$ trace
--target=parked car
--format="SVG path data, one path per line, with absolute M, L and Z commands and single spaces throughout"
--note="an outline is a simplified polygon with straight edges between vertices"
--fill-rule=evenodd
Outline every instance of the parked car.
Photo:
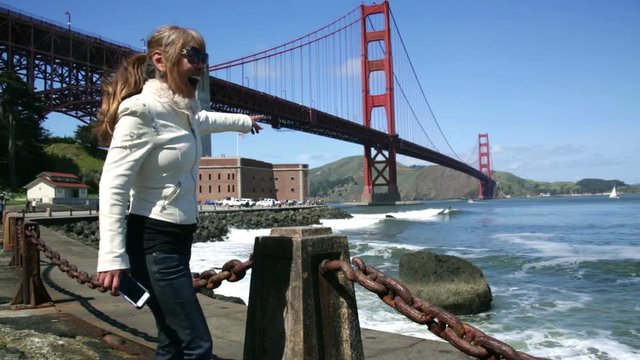
M 252 207 L 256 205 L 256 203 L 253 199 L 249 198 L 240 198 L 241 206 L 250 207 Z
M 267 207 L 271 207 L 279 205 L 279 203 L 277 200 L 270 198 L 264 198 L 256 203 L 256 206 Z
M 231 198 L 223 200 L 222 205 L 230 206 L 247 207 L 251 207 L 255 205 L 255 201 L 249 198 L 239 198 L 231 197 Z
M 239 198 L 231 197 L 230 198 L 226 198 L 220 203 L 224 206 L 241 206 L 242 204 L 242 203 Z

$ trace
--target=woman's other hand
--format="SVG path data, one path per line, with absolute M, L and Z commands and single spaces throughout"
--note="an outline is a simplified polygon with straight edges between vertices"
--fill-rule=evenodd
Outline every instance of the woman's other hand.
M 103 287 L 110 291 L 111 296 L 119 296 L 120 279 L 122 274 L 128 271 L 128 269 L 119 269 L 115 270 L 101 272 L 98 273 L 98 280 Z

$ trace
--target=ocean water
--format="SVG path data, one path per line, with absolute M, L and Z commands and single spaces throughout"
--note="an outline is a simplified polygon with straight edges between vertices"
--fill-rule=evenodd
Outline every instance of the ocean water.
M 445 201 L 393 207 L 374 207 L 340 206 L 355 216 L 348 220 L 324 220 L 322 225 L 332 227 L 333 233 L 348 236 L 351 257 L 359 256 L 368 264 L 393 277 L 398 277 L 399 258 L 405 253 L 422 249 L 463 258 L 478 266 L 487 278 L 494 298 L 490 312 L 469 316 L 458 316 L 461 320 L 514 347 L 531 355 L 556 359 L 640 359 L 640 195 L 623 195 L 616 201 L 603 196 L 555 197 L 481 201 Z M 356 285 L 360 325 L 364 327 L 436 340 L 426 327 L 413 323 L 379 300 L 377 296 Z M 221 265 L 231 259 L 246 260 L 251 252 L 255 236 L 269 235 L 269 229 L 254 230 L 232 230 L 226 242 L 194 244 L 191 266 L 194 272 Z M 225 283 L 215 292 L 248 299 L 250 275 L 238 283 Z M 448 214 L 438 214 L 444 209 Z

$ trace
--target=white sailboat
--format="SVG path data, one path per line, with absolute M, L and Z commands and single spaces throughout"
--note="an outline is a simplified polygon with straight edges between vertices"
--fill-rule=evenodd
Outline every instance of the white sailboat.
M 609 196 L 609 198 L 613 199 L 617 199 L 620 197 L 617 194 L 615 185 L 614 185 L 612 190 Z

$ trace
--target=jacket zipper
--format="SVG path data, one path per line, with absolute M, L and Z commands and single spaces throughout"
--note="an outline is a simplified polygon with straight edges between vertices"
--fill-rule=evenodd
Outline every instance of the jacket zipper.
M 177 196 L 181 188 L 181 182 L 179 181 L 174 187 L 164 200 L 161 207 L 160 212 L 163 212 L 166 208 L 169 203 Z

